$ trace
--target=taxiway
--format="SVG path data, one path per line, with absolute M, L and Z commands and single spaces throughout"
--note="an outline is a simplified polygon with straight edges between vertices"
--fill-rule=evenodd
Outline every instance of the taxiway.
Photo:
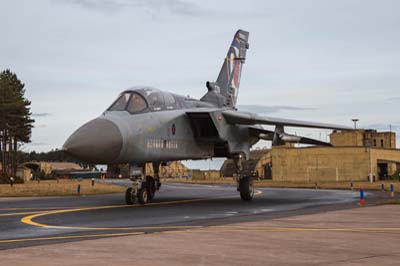
M 332 190 L 257 188 L 255 199 L 251 202 L 242 202 L 234 186 L 194 185 L 175 183 L 165 183 L 153 202 L 145 206 L 137 204 L 130 206 L 125 205 L 123 194 L 98 195 L 93 196 L 26 198 L 0 198 L 0 249 L 7 249 L 20 247 L 106 237 L 131 235 L 164 231 L 192 229 L 226 225 L 241 222 L 246 222 L 311 213 L 316 213 L 331 210 L 350 208 L 357 206 L 357 199 L 358 193 L 354 191 Z M 113 182 L 123 186 L 128 185 L 128 181 L 118 180 Z

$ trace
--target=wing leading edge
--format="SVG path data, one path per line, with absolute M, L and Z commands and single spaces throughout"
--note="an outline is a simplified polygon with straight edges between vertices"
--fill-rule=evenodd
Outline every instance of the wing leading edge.
M 286 142 L 291 143 L 297 143 L 314 145 L 323 146 L 333 146 L 330 143 L 317 140 L 310 138 L 295 135 L 286 133 L 282 131 L 283 132 L 269 131 L 271 130 L 262 129 L 254 127 L 249 127 L 250 133 L 252 136 L 257 137 L 260 139 L 271 141 L 273 146 L 282 145 L 286 143 Z
M 278 118 L 261 116 L 253 113 L 235 111 L 231 110 L 224 110 L 222 114 L 228 123 L 234 124 L 247 125 L 274 125 L 296 127 L 316 128 L 325 129 L 348 130 L 352 130 L 352 128 L 350 127 L 340 125 L 323 123 L 311 122 L 295 120 Z

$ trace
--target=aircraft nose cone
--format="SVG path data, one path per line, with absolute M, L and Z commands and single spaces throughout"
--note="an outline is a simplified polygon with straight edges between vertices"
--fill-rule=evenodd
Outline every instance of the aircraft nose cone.
M 110 163 L 117 158 L 120 153 L 122 146 L 122 135 L 116 124 L 106 119 L 97 118 L 85 124 L 73 133 L 67 140 L 63 146 L 63 149 L 69 154 L 77 158 L 87 162 L 98 163 Z

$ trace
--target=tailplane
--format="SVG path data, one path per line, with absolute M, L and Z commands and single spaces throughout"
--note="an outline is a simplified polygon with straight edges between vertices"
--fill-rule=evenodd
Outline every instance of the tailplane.
M 244 64 L 246 56 L 246 51 L 249 47 L 248 40 L 249 36 L 249 32 L 238 30 L 235 35 L 232 42 L 225 59 L 217 79 L 216 82 L 207 82 L 207 87 L 209 91 L 202 99 L 204 101 L 209 101 L 215 97 L 211 97 L 210 93 L 218 98 L 217 102 L 221 105 L 221 99 L 224 106 L 235 107 L 237 99 L 240 81 L 242 66 Z

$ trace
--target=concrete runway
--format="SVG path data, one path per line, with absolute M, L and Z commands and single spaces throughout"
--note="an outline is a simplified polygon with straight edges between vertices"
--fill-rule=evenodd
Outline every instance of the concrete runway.
M 171 230 L 181 230 L 252 221 L 310 213 L 314 213 L 356 207 L 358 200 L 358 192 L 333 190 L 289 189 L 282 189 L 258 188 L 253 202 L 242 202 L 234 186 L 195 185 L 172 183 L 164 183 L 153 202 L 145 206 L 136 205 L 128 206 L 124 204 L 124 194 L 119 194 L 73 197 L 19 198 L 0 198 L 0 249 L 6 249 L 29 246 L 119 236 L 140 234 Z M 112 181 L 124 186 L 128 185 L 129 181 Z

